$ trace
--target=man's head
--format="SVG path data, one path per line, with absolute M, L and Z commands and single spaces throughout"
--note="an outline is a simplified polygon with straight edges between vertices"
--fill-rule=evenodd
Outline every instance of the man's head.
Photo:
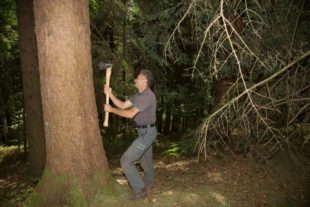
M 154 80 L 153 75 L 149 70 L 144 70 L 146 69 L 142 70 L 141 70 L 134 81 L 135 82 L 135 86 L 137 87 L 140 92 L 141 92 L 148 87 L 151 87 L 153 83 Z
M 141 75 L 147 80 L 147 84 L 149 88 L 150 87 L 152 86 L 154 81 L 154 77 L 151 71 L 144 69 L 140 71 L 139 74 L 140 75 Z

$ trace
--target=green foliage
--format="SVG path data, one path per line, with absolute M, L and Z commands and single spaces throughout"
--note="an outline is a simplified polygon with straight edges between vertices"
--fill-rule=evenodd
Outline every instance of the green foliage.
M 169 115 L 174 116 L 174 120 L 180 120 L 184 117 L 197 117 L 199 120 L 206 105 L 210 105 L 210 96 L 205 97 L 207 88 L 201 83 L 200 79 L 193 79 L 185 69 L 193 62 L 191 30 L 189 28 L 182 30 L 188 32 L 189 36 L 180 37 L 174 41 L 179 44 L 176 44 L 172 47 L 179 53 L 174 55 L 175 59 L 169 58 L 165 60 L 164 53 L 165 44 L 182 14 L 187 9 L 188 1 L 163 1 L 157 2 L 147 1 L 118 1 L 109 4 L 105 1 L 91 1 L 90 6 L 92 38 L 92 48 L 94 68 L 95 87 L 97 96 L 97 102 L 98 110 L 101 111 L 101 106 L 104 101 L 104 96 L 102 95 L 103 73 L 100 77 L 96 71 L 98 61 L 110 61 L 114 63 L 111 85 L 116 95 L 122 99 L 130 98 L 136 91 L 132 83 L 135 74 L 142 68 L 150 69 L 155 74 L 155 91 L 158 101 L 158 105 L 159 117 Z M 109 136 L 114 137 L 127 130 L 127 125 L 122 121 L 115 124 L 121 127 L 114 128 L 114 134 Z M 173 117 L 167 117 L 166 126 L 168 122 Z M 193 127 L 196 122 L 192 122 Z M 186 122 L 184 127 L 188 127 Z
M 3 67 L 4 62 L 10 60 L 15 59 L 17 42 L 18 37 L 17 30 L 17 21 L 15 11 L 16 13 L 15 1 L 11 0 L 2 0 L 0 4 L 0 17 L 1 21 L 0 28 L 0 59 L 1 67 Z
M 133 140 L 137 137 L 137 135 L 134 131 L 134 126 L 131 126 L 132 131 L 127 131 L 124 129 L 119 129 L 117 130 L 118 131 L 110 130 L 112 132 L 105 134 L 104 135 L 105 139 L 103 139 L 105 150 L 107 157 L 112 157 L 118 154 L 122 154 L 130 145 Z
M 181 156 L 193 155 L 196 144 L 195 145 L 195 140 L 191 137 L 182 137 L 181 139 L 177 141 L 170 144 L 169 145 L 163 152 L 162 154 L 165 156 L 171 157 L 176 156 L 176 157 Z
M 142 68 L 150 69 L 155 75 L 155 90 L 158 101 L 158 117 L 163 117 L 162 126 L 167 125 L 170 120 L 184 120 L 184 128 L 196 127 L 204 116 L 209 116 L 213 105 L 215 80 L 225 77 L 234 80 L 240 80 L 240 75 L 228 41 L 223 38 L 223 20 L 219 20 L 210 30 L 206 39 L 205 33 L 206 29 L 212 22 L 219 11 L 220 1 L 184 0 L 138 1 L 130 0 L 124 1 L 90 0 L 89 5 L 91 24 L 92 51 L 94 74 L 94 79 L 98 111 L 102 114 L 104 74 L 99 74 L 97 69 L 98 61 L 113 62 L 113 73 L 111 81 L 111 85 L 115 94 L 122 99 L 130 98 L 136 91 L 132 83 L 135 75 Z M 224 1 L 223 7 L 225 16 L 232 24 L 240 36 L 255 55 L 249 53 L 242 45 L 242 41 L 235 35 L 231 36 L 236 48 L 245 83 L 249 87 L 271 76 L 295 57 L 308 51 L 309 21 L 306 10 L 309 6 L 308 1 L 292 1 L 288 0 L 278 1 Z M 0 4 L 0 61 L 1 119 L 5 120 L 8 115 L 6 131 L 0 132 L 3 134 L 9 131 L 19 132 L 22 126 L 22 102 L 21 83 L 18 58 L 19 54 L 17 43 L 18 39 L 15 0 L 3 0 Z M 295 85 L 295 91 L 307 84 L 308 74 L 306 69 L 309 65 L 309 59 L 292 68 L 283 80 L 277 79 L 270 83 L 280 82 L 270 90 L 264 89 L 264 95 L 271 93 L 274 99 L 281 100 L 293 94 L 291 85 Z M 300 113 L 296 120 L 300 122 L 308 122 L 304 114 L 309 110 L 300 111 L 306 105 L 304 101 L 285 107 L 285 103 L 275 110 L 267 111 L 267 123 L 274 128 L 282 125 L 295 114 Z M 132 126 L 122 119 L 112 119 L 118 127 L 113 128 L 112 137 L 128 133 L 128 128 Z M 234 96 L 244 89 L 244 84 L 239 81 L 231 92 L 230 97 Z M 268 100 L 258 96 L 253 99 L 262 105 L 267 104 Z M 239 123 L 232 121 L 228 131 L 241 127 Z M 295 98 L 303 98 L 309 95 L 307 91 L 303 90 Z M 241 117 L 228 112 L 227 117 L 231 120 Z M 260 124 L 251 113 L 252 126 Z M 256 137 L 264 132 L 254 133 L 250 132 L 251 136 Z M 299 67 L 297 72 L 293 71 L 295 67 Z M 247 106 L 240 102 L 239 106 Z
M 19 66 L 18 34 L 17 29 L 17 25 L 16 10 L 15 1 L 11 0 L 5 0 L 0 3 L 0 75 L 0 111 L 1 127 L 0 136 L 5 138 L 5 144 L 14 141 L 19 140 L 19 133 L 23 127 L 22 122 L 23 124 L 23 111 L 22 107 L 23 103 L 23 99 L 21 77 Z

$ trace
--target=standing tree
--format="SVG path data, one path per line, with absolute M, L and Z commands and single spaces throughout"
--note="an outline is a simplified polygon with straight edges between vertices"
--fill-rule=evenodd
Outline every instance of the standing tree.
M 38 67 L 37 50 L 36 37 L 35 39 L 34 26 L 33 5 L 32 0 L 17 0 L 17 12 L 19 27 L 21 62 L 21 68 L 24 97 L 24 106 L 26 117 L 26 134 L 29 147 L 29 161 L 30 163 L 29 172 L 32 177 L 41 177 L 45 163 L 45 145 L 44 130 L 42 108 L 40 88 L 39 72 Z
M 52 1 L 46 0 L 34 0 L 35 29 L 37 40 L 43 114 L 46 140 L 46 164 L 42 178 L 40 182 L 28 203 L 29 206 L 88 206 L 91 197 L 95 195 L 104 188 L 110 190 L 113 186 L 109 175 L 107 162 L 100 134 L 95 100 L 91 62 L 90 36 L 88 2 L 87 0 L 69 0 L 65 1 L 57 0 Z

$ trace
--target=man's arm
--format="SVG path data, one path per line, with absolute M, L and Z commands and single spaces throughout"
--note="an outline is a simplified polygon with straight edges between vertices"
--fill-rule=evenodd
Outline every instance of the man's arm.
M 129 100 L 123 101 L 119 99 L 112 93 L 112 89 L 110 87 L 106 87 L 105 85 L 104 89 L 104 93 L 109 95 L 110 98 L 115 105 L 116 106 L 120 109 L 126 109 L 132 106 L 132 104 Z
M 129 100 L 123 101 L 122 101 L 116 97 L 111 93 L 110 96 L 110 98 L 115 105 L 120 109 L 126 109 L 132 106 L 132 104 Z
M 131 119 L 134 118 L 137 113 L 139 113 L 139 109 L 135 107 L 132 107 L 127 109 L 115 108 L 109 105 L 105 105 L 104 108 L 105 111 L 110 112 L 123 117 Z

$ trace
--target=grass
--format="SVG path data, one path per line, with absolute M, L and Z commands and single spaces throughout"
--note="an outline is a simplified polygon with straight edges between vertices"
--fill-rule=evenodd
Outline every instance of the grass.
M 4 161 L 5 157 L 11 155 L 11 154 L 15 153 L 18 148 L 18 146 L 0 146 L 0 163 L 2 163 Z

